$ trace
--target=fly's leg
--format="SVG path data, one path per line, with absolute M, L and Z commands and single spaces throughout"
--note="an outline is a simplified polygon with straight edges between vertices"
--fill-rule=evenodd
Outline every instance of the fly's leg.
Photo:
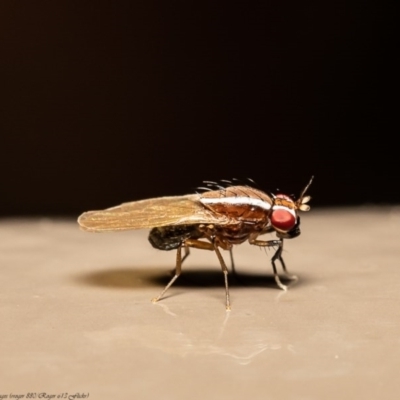
M 283 240 L 279 241 L 278 248 L 275 253 L 271 259 L 271 261 L 273 269 L 275 281 L 278 287 L 283 290 L 287 292 L 287 285 L 282 284 L 282 283 L 277 272 L 277 270 L 275 262 L 278 258 L 282 265 L 282 257 L 281 255 L 283 247 L 282 246 L 282 241 Z
M 279 257 L 278 258 L 282 266 L 282 268 L 284 272 L 286 278 L 290 280 L 298 280 L 298 278 L 296 275 L 290 274 L 287 270 L 286 265 L 282 257 L 283 244 L 283 240 L 282 243 L 282 244 Z M 274 256 L 275 256 L 279 249 L 278 249 Z
M 233 277 L 239 282 L 242 283 L 242 280 L 238 273 L 237 273 L 235 264 L 233 254 L 233 248 L 232 246 L 229 250 L 230 259 L 231 263 L 231 269 Z
M 182 248 L 184 248 L 184 253 L 185 253 L 181 260 L 181 265 L 182 267 L 183 263 L 190 254 L 190 249 L 186 246 Z M 176 268 L 172 270 L 171 271 L 171 275 L 173 274 L 175 275 Z
M 186 239 L 182 244 L 177 251 L 176 265 L 175 274 L 168 284 L 166 286 L 162 292 L 156 298 L 152 299 L 152 302 L 155 303 L 160 300 L 177 279 L 181 273 L 182 264 L 189 254 L 189 247 L 207 250 L 211 250 L 215 251 L 220 262 L 221 267 L 224 274 L 225 287 L 226 293 L 226 307 L 227 311 L 230 311 L 230 300 L 228 282 L 228 270 L 220 252 L 217 243 L 212 239 L 212 243 L 206 242 L 200 240 L 192 239 Z M 185 254 L 182 258 L 182 246 L 185 250 Z
M 287 286 L 282 283 L 277 272 L 276 264 L 276 260 L 279 260 L 281 264 L 286 277 L 289 279 L 297 279 L 296 276 L 289 275 L 285 264 L 282 257 L 283 245 L 283 239 L 275 240 L 270 240 L 266 241 L 254 239 L 249 239 L 250 244 L 262 247 L 278 247 L 275 253 L 271 259 L 271 262 L 273 270 L 275 281 L 279 288 L 285 291 L 287 290 Z
M 236 276 L 237 276 L 237 272 L 236 272 L 234 260 L 233 255 L 233 250 L 231 247 L 229 250 L 230 255 L 231 265 L 232 273 Z
M 188 248 L 187 250 L 185 246 L 185 255 L 182 259 L 182 245 L 177 249 L 176 264 L 175 273 L 171 280 L 170 281 L 166 286 L 162 292 L 156 297 L 152 299 L 152 302 L 155 303 L 161 299 L 167 291 L 177 279 L 181 273 L 182 262 L 183 262 L 185 258 L 189 255 L 189 250 Z
M 185 253 L 181 260 L 181 265 L 182 265 L 186 258 L 190 255 L 190 251 L 189 247 L 185 246 L 184 249 L 184 253 Z
M 185 241 L 185 245 L 196 248 L 210 250 L 214 250 L 218 258 L 224 275 L 224 279 L 226 295 L 226 310 L 229 311 L 231 310 L 230 304 L 230 300 L 228 280 L 228 270 L 226 266 L 225 262 L 218 248 L 218 244 L 214 238 L 210 238 L 211 243 L 193 239 L 189 239 Z M 233 248 L 229 247 L 230 253 L 233 261 L 232 253 L 232 249 Z
M 226 266 L 225 262 L 218 248 L 217 244 L 213 241 L 214 250 L 216 253 L 220 263 L 224 276 L 225 287 L 226 293 L 226 310 L 229 311 L 231 310 L 230 303 L 229 287 L 228 282 L 228 270 Z M 232 251 L 230 248 L 230 253 L 232 257 Z

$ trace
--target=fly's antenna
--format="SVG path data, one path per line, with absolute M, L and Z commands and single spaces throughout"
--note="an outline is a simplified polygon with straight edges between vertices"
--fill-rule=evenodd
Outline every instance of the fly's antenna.
M 301 193 L 299 198 L 296 202 L 296 207 L 302 211 L 308 211 L 310 210 L 310 206 L 305 203 L 308 203 L 310 201 L 311 197 L 307 195 L 308 196 L 305 195 L 311 184 L 313 182 L 314 176 L 312 176 L 310 180 Z

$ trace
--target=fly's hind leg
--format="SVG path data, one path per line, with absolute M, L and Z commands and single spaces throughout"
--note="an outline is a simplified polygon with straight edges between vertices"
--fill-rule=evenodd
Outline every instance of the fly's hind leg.
M 182 266 L 184 261 L 187 259 L 190 254 L 190 250 L 189 247 L 184 246 L 183 248 L 185 253 L 181 259 L 181 266 Z M 173 277 L 176 273 L 176 266 L 174 270 L 173 268 L 170 273 Z
M 181 273 L 182 265 L 183 261 L 188 257 L 189 253 L 189 248 L 188 250 L 185 246 L 185 254 L 182 259 L 182 245 L 180 245 L 177 250 L 176 263 L 175 273 L 171 280 L 169 282 L 161 293 L 156 297 L 152 299 L 153 304 L 154 303 L 158 302 L 177 279 Z
M 185 246 L 184 249 L 184 253 L 185 253 L 181 260 L 181 266 L 183 263 L 190 254 L 190 250 L 189 247 Z
M 275 281 L 278 287 L 283 290 L 286 291 L 288 287 L 282 283 L 279 276 L 277 272 L 276 263 L 278 259 L 282 266 L 283 272 L 284 270 L 285 277 L 291 280 L 297 280 L 298 278 L 294 275 L 290 275 L 287 270 L 286 266 L 282 257 L 283 245 L 283 239 L 263 241 L 264 240 L 251 239 L 249 244 L 256 245 L 262 247 L 278 247 L 273 256 L 271 260 L 274 276 Z

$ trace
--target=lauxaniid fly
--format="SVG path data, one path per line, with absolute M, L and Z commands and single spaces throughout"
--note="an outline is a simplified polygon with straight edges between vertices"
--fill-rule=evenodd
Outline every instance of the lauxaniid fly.
M 242 185 L 222 187 L 208 181 L 204 192 L 181 196 L 155 198 L 126 203 L 105 210 L 84 212 L 77 220 L 82 229 L 91 232 L 100 232 L 142 229 L 150 229 L 149 240 L 153 247 L 162 250 L 177 250 L 175 274 L 162 292 L 151 301 L 156 302 L 161 299 L 166 292 L 180 275 L 183 261 L 189 254 L 189 247 L 215 251 L 218 258 L 224 275 L 225 285 L 226 309 L 230 311 L 230 300 L 228 282 L 228 270 L 219 248 L 231 251 L 233 246 L 248 241 L 251 245 L 276 248 L 275 252 L 271 259 L 276 285 L 285 291 L 287 287 L 282 283 L 277 272 L 276 261 L 280 261 L 286 277 L 290 278 L 282 257 L 284 239 L 291 239 L 300 235 L 300 218 L 297 211 L 307 211 L 311 208 L 306 204 L 311 198 L 305 194 L 314 179 L 312 177 L 297 200 L 282 194 L 265 193 L 248 185 Z M 276 232 L 277 240 L 259 240 L 260 235 Z M 185 250 L 182 258 L 182 249 Z

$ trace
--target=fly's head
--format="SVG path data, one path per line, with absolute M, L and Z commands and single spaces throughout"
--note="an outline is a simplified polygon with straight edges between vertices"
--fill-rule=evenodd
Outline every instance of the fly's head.
M 270 216 L 270 221 L 272 226 L 276 232 L 278 237 L 282 239 L 289 239 L 294 238 L 300 235 L 300 218 L 298 215 L 298 211 L 309 211 L 310 207 L 307 203 L 311 198 L 310 196 L 306 196 L 305 194 L 312 182 L 313 176 L 307 185 L 303 190 L 298 200 L 294 200 L 290 197 L 283 194 L 279 194 L 275 196 Z

